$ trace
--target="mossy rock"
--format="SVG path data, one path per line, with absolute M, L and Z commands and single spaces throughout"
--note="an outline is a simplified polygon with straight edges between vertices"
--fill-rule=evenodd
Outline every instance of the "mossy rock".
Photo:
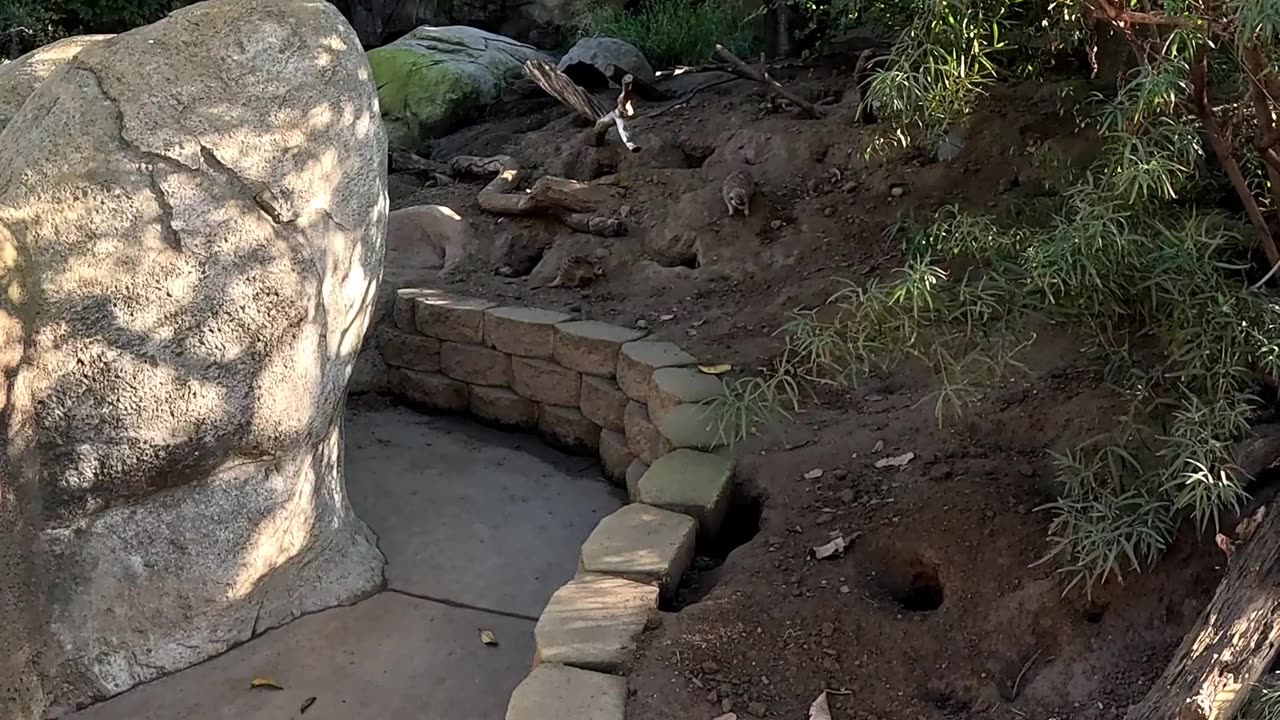
M 455 130 L 474 118 L 484 107 L 500 98 L 508 78 L 519 76 L 526 61 L 536 57 L 547 59 L 536 49 L 502 36 L 463 26 L 421 27 L 389 45 L 370 51 L 368 57 L 378 91 L 382 114 L 392 146 L 416 151 L 427 141 Z

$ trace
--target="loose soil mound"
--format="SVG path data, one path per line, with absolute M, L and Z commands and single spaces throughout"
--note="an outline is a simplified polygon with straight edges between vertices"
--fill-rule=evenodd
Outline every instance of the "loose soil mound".
M 1154 571 L 1085 596 L 1067 594 L 1052 565 L 1030 567 L 1044 554 L 1048 518 L 1033 509 L 1054 497 L 1048 450 L 1064 448 L 1106 428 L 1119 406 L 1092 366 L 1075 355 L 1072 340 L 1048 327 L 1031 350 L 1029 378 L 990 391 L 965 419 L 938 427 L 927 379 L 904 369 L 848 394 L 820 396 L 794 424 L 739 447 L 743 487 L 732 547 L 709 549 L 636 660 L 629 717 L 644 720 L 713 718 L 732 709 L 740 717 L 800 717 L 824 689 L 838 720 L 972 717 L 989 711 L 994 718 L 1115 718 L 1144 693 L 1209 597 L 1220 574 L 1221 557 L 1204 538 L 1184 537 Z M 582 128 L 549 101 L 520 101 L 492 108 L 489 121 L 438 142 L 433 158 L 506 153 L 542 173 L 609 182 L 618 188 L 629 234 L 610 239 L 572 233 L 553 219 L 501 219 L 484 215 L 474 203 L 480 183 L 424 188 L 410 176 L 393 177 L 393 207 L 433 202 L 453 207 L 485 239 L 472 261 L 434 284 L 463 292 L 645 326 L 712 359 L 751 372 L 779 346 L 774 332 L 793 308 L 818 304 L 840 286 L 835 278 L 862 281 L 895 268 L 902 240 L 891 231 L 909 216 L 928 218 L 946 203 L 1005 211 L 1048 189 L 1037 148 L 1051 138 L 1060 149 L 1083 148 L 1051 87 L 1002 88 L 968 128 L 960 157 L 939 163 L 924 152 L 898 151 L 865 160 L 869 129 L 855 124 L 843 73 L 814 69 L 780 74 L 783 81 L 831 110 L 825 121 L 802 120 L 778 107 L 757 87 L 737 80 L 700 92 L 687 105 L 635 123 L 644 152 L 585 147 Z M 719 193 L 723 176 L 745 163 L 758 186 L 750 217 L 728 217 Z M 605 274 L 586 288 L 548 287 L 564 257 L 592 257 Z M 853 541 L 842 557 L 814 561 L 808 549 L 830 541 L 833 532 Z M 914 452 L 906 467 L 876 469 L 876 459 Z M 682 80 L 685 89 L 724 78 L 713 74 Z

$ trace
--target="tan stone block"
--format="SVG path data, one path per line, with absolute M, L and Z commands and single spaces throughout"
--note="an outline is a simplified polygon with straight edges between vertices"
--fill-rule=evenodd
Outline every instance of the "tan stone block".
M 495 350 L 475 345 L 450 342 L 443 342 L 441 349 L 441 368 L 444 375 L 469 384 L 496 387 L 510 387 L 512 383 L 512 365 L 510 356 Z
M 568 450 L 585 454 L 594 454 L 598 452 L 601 429 L 582 415 L 577 408 L 541 404 L 538 413 L 538 429 L 548 443 Z
M 409 370 L 401 368 L 389 367 L 388 372 L 388 388 L 391 393 L 409 402 L 434 410 L 457 412 L 465 411 L 468 406 L 468 385 L 452 379 L 442 374 Z
M 600 433 L 599 444 L 600 458 L 607 478 L 619 485 L 624 484 L 627 470 L 635 458 L 628 447 L 625 435 L 616 431 L 604 430 Z
M 643 340 L 624 344 L 620 350 L 617 369 L 617 377 L 620 388 L 633 400 L 647 404 L 652 393 L 652 378 L 655 371 L 662 368 L 695 365 L 698 360 L 673 343 Z
M 626 678 L 557 664 L 544 664 L 536 667 L 515 689 L 510 698 L 505 720 L 624 720 L 627 697 Z
M 538 407 L 536 403 L 519 395 L 508 389 L 475 385 L 470 388 L 469 397 L 470 413 L 477 418 L 502 425 L 527 429 L 537 427 Z
M 716 376 L 704 373 L 693 367 L 659 368 L 653 372 L 648 407 L 652 419 L 660 426 L 666 411 L 679 405 L 691 403 L 702 403 L 723 395 L 725 391 L 723 382 Z
M 645 337 L 646 332 L 595 321 L 571 321 L 557 324 L 554 354 L 555 361 L 565 367 L 587 374 L 604 377 L 611 377 L 615 375 L 620 348 L 625 344 Z
M 638 502 L 689 515 L 698 521 L 700 537 L 710 540 L 718 534 L 727 513 L 731 495 L 733 463 L 728 458 L 687 449 L 678 449 L 660 458 L 650 466 L 638 483 Z
M 625 411 L 629 400 L 613 380 L 587 375 L 582 378 L 579 407 L 584 415 L 603 428 L 619 432 L 625 432 Z
M 631 462 L 626 471 L 625 479 L 629 502 L 637 502 L 639 494 L 639 482 L 645 473 L 649 469 L 649 465 L 637 458 Z
M 537 402 L 568 407 L 578 405 L 580 396 L 581 375 L 577 372 L 548 361 L 516 357 L 512 357 L 513 389 L 521 395 Z
M 566 313 L 533 308 L 515 307 L 497 307 L 485 311 L 484 328 L 485 344 L 512 355 L 550 360 L 554 354 L 555 324 L 571 320 L 572 316 Z
M 496 305 L 491 301 L 432 290 L 424 291 L 414 299 L 415 315 L 415 326 L 422 334 L 445 341 L 481 345 L 484 340 L 483 326 L 484 311 Z
M 657 607 L 659 589 L 653 586 L 607 575 L 582 573 L 554 593 L 535 626 L 537 660 L 604 672 L 619 672 L 635 652 L 637 641 Z
M 584 571 L 613 575 L 645 583 L 656 583 L 665 592 L 673 591 L 694 557 L 697 522 L 690 516 L 638 503 L 624 507 L 601 520 L 581 548 L 581 566 Z
M 689 448 L 710 451 L 725 445 L 722 440 L 715 408 L 710 405 L 685 403 L 666 410 L 657 424 L 658 429 L 674 448 Z
M 634 455 L 647 464 L 652 464 L 655 460 L 671 451 L 672 447 L 670 443 L 651 420 L 645 406 L 633 401 L 628 404 L 624 417 L 624 429 L 629 448 Z
M 387 365 L 425 372 L 438 372 L 440 368 L 440 341 L 412 332 L 405 332 L 392 327 L 383 326 L 376 329 L 375 339 L 379 353 Z
M 416 299 L 430 295 L 433 291 L 424 289 L 405 288 L 397 290 L 392 314 L 394 326 L 401 331 L 410 332 L 416 332 Z

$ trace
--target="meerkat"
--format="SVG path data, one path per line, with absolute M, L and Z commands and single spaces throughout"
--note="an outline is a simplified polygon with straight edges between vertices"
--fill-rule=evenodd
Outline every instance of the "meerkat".
M 547 287 L 581 288 L 589 284 L 604 274 L 603 268 L 597 263 L 583 255 L 571 255 L 563 261 L 556 277 Z
M 730 173 L 725 179 L 722 188 L 722 197 L 728 209 L 729 216 L 733 216 L 736 210 L 741 210 L 744 216 L 749 216 L 749 201 L 754 189 L 754 181 L 749 171 L 744 168 Z

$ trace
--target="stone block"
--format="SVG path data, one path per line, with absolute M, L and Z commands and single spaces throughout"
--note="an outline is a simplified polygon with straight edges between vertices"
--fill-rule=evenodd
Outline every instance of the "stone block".
M 544 664 L 537 667 L 513 690 L 504 720 L 624 720 L 627 697 L 627 682 L 625 678 L 562 665 Z
M 477 345 L 484 344 L 484 311 L 493 307 L 495 303 L 486 300 L 429 290 L 414 298 L 415 316 L 415 326 L 420 333 L 440 340 Z
M 620 349 L 624 344 L 644 338 L 646 332 L 595 321 L 571 321 L 556 325 L 556 337 L 554 345 L 554 359 L 562 366 L 587 374 L 603 377 L 613 377 L 616 371 Z
M 505 353 L 524 357 L 551 359 L 554 353 L 555 325 L 572 319 L 571 315 L 562 312 L 520 307 L 497 307 L 485 311 L 484 334 L 486 344 Z
M 516 357 L 512 357 L 513 389 L 521 395 L 537 402 L 568 407 L 576 407 L 579 403 L 581 379 L 580 373 L 548 361 Z
M 621 485 L 625 480 L 627 469 L 635 458 L 628 448 L 625 435 L 618 432 L 602 429 L 599 440 L 599 453 L 606 477 L 615 483 Z
M 451 342 L 443 342 L 441 348 L 441 369 L 444 374 L 452 378 L 469 384 L 496 387 L 510 387 L 512 383 L 512 366 L 511 357 L 499 351 L 475 345 Z
M 430 295 L 433 291 L 422 289 L 404 288 L 396 291 L 396 296 L 392 312 L 393 324 L 399 330 L 407 332 L 416 332 L 416 299 Z
M 529 429 L 537 427 L 538 407 L 536 403 L 504 388 L 477 386 L 470 387 L 469 396 L 469 404 L 470 414 L 480 419 L 501 425 Z
M 412 332 L 406 332 L 390 327 L 382 326 L 377 329 L 375 337 L 379 353 L 387 365 L 425 372 L 438 372 L 440 368 L 440 341 Z
M 691 516 L 643 504 L 635 503 L 624 507 L 605 518 L 599 523 L 582 547 L 581 566 L 584 571 L 613 575 L 645 583 L 656 583 L 665 592 L 672 592 L 694 558 L 697 524 Z
M 714 538 L 719 532 L 727 512 L 731 496 L 733 463 L 728 458 L 687 449 L 677 449 L 654 462 L 639 480 L 637 498 L 639 502 L 691 516 L 698 522 L 700 536 L 706 539 Z
M 624 417 L 624 429 L 629 448 L 633 454 L 647 464 L 652 464 L 655 460 L 671 451 L 673 446 L 652 422 L 644 405 L 633 401 L 628 404 Z
M 637 458 L 627 467 L 625 479 L 629 502 L 637 502 L 639 491 L 639 481 L 648 470 L 650 466 Z
M 413 404 L 420 405 L 433 410 L 460 412 L 468 409 L 468 386 L 464 383 L 460 382 L 438 373 L 422 372 L 391 367 L 388 371 L 388 388 L 391 393 Z
M 625 432 L 625 411 L 629 400 L 613 380 L 587 375 L 582 378 L 579 407 L 584 415 L 603 428 L 617 432 Z
M 598 452 L 601 429 L 582 415 L 578 408 L 541 404 L 538 413 L 538 428 L 541 435 L 551 444 L 567 450 L 584 454 L 594 454 Z
M 667 410 L 682 404 L 707 402 L 724 394 L 724 384 L 718 377 L 704 373 L 693 367 L 660 368 L 653 372 L 648 407 L 652 420 L 661 426 L 663 416 Z
M 695 365 L 698 360 L 671 342 L 646 341 L 627 342 L 620 350 L 616 372 L 620 388 L 632 399 L 643 404 L 647 404 L 652 392 L 652 377 L 655 371 L 662 368 Z
M 673 448 L 690 448 L 711 451 L 723 445 L 714 408 L 709 405 L 686 403 L 668 409 L 657 423 L 657 427 Z
M 614 673 L 620 672 L 635 652 L 637 641 L 657 607 L 659 592 L 658 587 L 606 575 L 581 573 L 554 593 L 535 626 L 536 658 L 538 662 L 558 663 L 589 670 Z

